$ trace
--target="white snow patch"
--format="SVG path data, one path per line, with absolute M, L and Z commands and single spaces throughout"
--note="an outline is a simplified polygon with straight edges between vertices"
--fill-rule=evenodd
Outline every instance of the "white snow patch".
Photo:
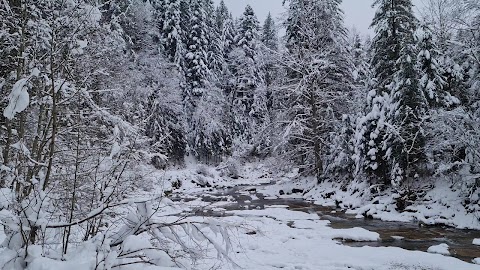
M 446 255 L 450 255 L 449 248 L 449 246 L 447 244 L 443 243 L 441 244 L 429 247 L 427 251 L 427 252 L 432 253 Z
M 227 211 L 227 213 L 232 214 L 239 216 L 245 217 L 252 216 L 263 217 L 267 217 L 282 221 L 303 220 L 317 220 L 319 219 L 318 215 L 306 213 L 298 211 L 293 211 L 282 208 L 267 208 L 263 210 L 239 210 Z
M 364 241 L 378 241 L 380 240 L 380 236 L 378 233 L 369 231 L 365 229 L 356 227 L 355 228 L 347 229 L 334 229 L 329 232 L 328 230 L 325 230 L 325 235 L 332 239 L 335 239 L 350 240 L 359 242 Z

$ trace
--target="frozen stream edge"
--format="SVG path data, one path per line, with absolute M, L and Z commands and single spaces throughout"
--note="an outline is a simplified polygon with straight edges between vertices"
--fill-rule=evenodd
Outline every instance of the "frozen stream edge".
M 248 191 L 240 191 L 237 196 L 217 194 L 217 200 L 228 200 L 215 202 L 202 211 L 214 210 L 217 214 L 212 216 L 204 212 L 205 216 L 222 221 L 248 224 L 248 229 L 240 229 L 234 233 L 235 244 L 231 254 L 233 260 L 241 267 L 245 269 L 303 269 L 307 270 L 322 269 L 370 269 L 374 270 L 391 269 L 426 269 L 431 270 L 480 269 L 480 266 L 462 261 L 456 258 L 419 251 L 410 251 L 395 247 L 372 247 L 368 246 L 354 247 L 343 245 L 339 239 L 356 242 L 367 241 L 377 242 L 380 238 L 379 234 L 362 228 L 336 229 L 329 227 L 330 221 L 326 220 L 321 220 L 317 214 L 291 210 L 281 205 L 259 209 L 247 199 L 253 197 Z M 210 269 L 215 265 L 220 269 L 232 269 L 231 265 L 219 263 L 212 252 L 210 259 L 204 259 L 191 269 Z M 239 196 L 243 196 L 242 207 L 249 208 L 226 211 L 234 203 L 238 203 Z M 197 199 L 187 203 L 194 208 L 197 203 L 205 207 L 205 203 Z M 205 197 L 215 197 L 213 194 Z

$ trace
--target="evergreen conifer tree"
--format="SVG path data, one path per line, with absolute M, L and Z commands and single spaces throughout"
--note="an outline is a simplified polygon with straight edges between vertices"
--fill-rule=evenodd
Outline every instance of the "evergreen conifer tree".
M 312 173 L 321 181 L 324 177 L 324 159 L 328 151 L 329 136 L 339 115 L 347 109 L 347 104 L 341 102 L 352 89 L 352 65 L 347 56 L 346 39 L 346 30 L 343 25 L 343 16 L 339 6 L 341 1 L 333 0 L 312 1 L 298 0 L 291 0 L 286 24 L 287 32 L 287 46 L 288 79 L 286 83 L 295 90 L 290 90 L 283 99 L 286 109 L 284 123 L 287 123 L 285 129 L 289 131 L 287 150 L 294 159 L 302 165 L 306 171 Z
M 262 83 L 262 79 L 258 62 L 259 23 L 255 14 L 251 6 L 247 5 L 243 14 L 240 19 L 238 29 L 238 33 L 235 39 L 235 45 L 239 48 L 230 55 L 233 67 L 232 73 L 235 78 L 236 84 L 233 93 L 231 93 L 233 102 L 245 117 L 252 113 L 254 102 L 255 92 Z M 239 133 L 244 133 L 247 128 L 244 124 L 240 129 Z M 246 118 L 244 122 L 248 122 Z
M 185 53 L 185 49 L 183 41 L 185 35 L 182 28 L 181 16 L 181 12 L 180 5 L 182 0 L 164 0 L 165 10 L 163 25 L 163 27 L 161 31 L 162 35 L 164 52 L 168 59 L 176 64 L 181 67 L 183 59 Z
M 216 11 L 212 0 L 203 0 L 204 9 L 205 11 L 206 27 L 207 50 L 207 59 L 208 67 L 212 76 L 211 79 L 216 82 L 220 74 L 222 69 L 223 59 L 222 50 L 221 35 L 217 28 Z
M 278 36 L 276 27 L 273 19 L 270 13 L 269 13 L 263 25 L 262 30 L 261 40 L 263 44 L 267 50 L 263 52 L 262 59 L 263 57 L 263 63 L 264 67 L 263 68 L 265 75 L 265 83 L 268 88 L 273 82 L 275 75 L 275 67 L 273 63 L 274 61 L 272 57 L 272 54 L 278 51 Z M 272 90 L 268 89 L 267 97 L 269 101 L 269 109 L 271 106 L 271 91 Z
M 272 17 L 271 13 L 269 13 L 264 23 L 262 30 L 262 35 L 261 40 L 266 47 L 273 51 L 277 51 L 278 49 L 278 36 L 276 27 L 274 19 Z
M 195 96 L 201 96 L 208 81 L 209 72 L 208 63 L 208 55 L 209 47 L 208 34 L 207 32 L 208 28 L 206 16 L 206 12 L 204 8 L 203 0 L 192 0 L 190 4 L 190 11 L 191 15 L 190 22 L 188 25 L 189 31 L 186 36 L 186 44 L 187 48 L 185 58 L 185 71 L 186 87 L 185 100 L 191 103 L 193 102 Z
M 444 104 L 446 95 L 444 92 L 444 87 L 446 83 L 444 76 L 443 77 L 444 71 L 439 62 L 441 58 L 441 53 L 434 42 L 432 33 L 427 24 L 422 24 L 416 33 L 416 38 L 419 51 L 417 58 L 417 62 L 418 68 L 421 72 L 420 85 L 425 97 L 428 101 L 430 107 L 437 107 Z
M 419 171 L 418 166 L 424 159 L 423 149 L 424 141 L 421 125 L 422 117 L 425 111 L 426 100 L 420 88 L 419 75 L 416 66 L 416 52 L 414 34 L 416 30 L 417 21 L 413 13 L 411 0 L 398 0 L 394 1 L 378 0 L 374 4 L 378 8 L 372 24 L 376 34 L 372 44 L 373 54 L 372 65 L 375 82 L 367 98 L 367 112 L 361 123 L 359 130 L 360 146 L 363 156 L 363 169 L 371 175 L 374 175 L 386 184 L 400 184 L 404 178 L 416 176 Z

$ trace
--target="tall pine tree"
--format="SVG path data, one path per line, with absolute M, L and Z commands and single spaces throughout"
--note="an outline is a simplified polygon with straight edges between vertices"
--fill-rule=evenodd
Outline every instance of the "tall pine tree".
M 265 82 L 267 87 L 271 85 L 274 80 L 275 75 L 274 60 L 272 57 L 272 53 L 276 53 L 278 50 L 278 36 L 276 27 L 275 22 L 272 17 L 270 13 L 269 13 L 263 25 L 262 30 L 261 40 L 266 49 L 263 53 L 263 61 L 264 67 L 263 67 L 265 74 Z M 271 93 L 267 93 L 269 101 L 271 99 Z M 271 104 L 271 102 L 268 103 Z
M 203 0 L 192 0 L 190 4 L 190 22 L 188 26 L 189 31 L 186 36 L 186 41 L 187 51 L 185 57 L 185 67 L 186 87 L 185 100 L 193 105 L 194 105 L 194 96 L 201 96 L 208 81 L 208 77 L 210 72 L 208 66 L 208 57 L 209 45 L 208 34 L 207 15 L 204 6 Z
M 265 112 L 265 93 L 260 93 L 263 89 L 263 84 L 261 72 L 259 64 L 259 57 L 258 52 L 260 39 L 259 32 L 259 23 L 255 14 L 251 6 L 247 5 L 243 14 L 240 18 L 235 43 L 236 49 L 229 54 L 230 70 L 235 81 L 232 91 L 228 93 L 233 107 L 233 131 L 236 136 L 247 142 L 251 141 L 255 122 L 261 122 Z
M 324 169 L 324 160 L 328 153 L 329 136 L 338 120 L 338 116 L 346 110 L 345 98 L 352 88 L 351 63 L 347 56 L 346 41 L 346 30 L 343 25 L 343 15 L 339 7 L 340 1 L 334 0 L 308 1 L 304 0 L 291 0 L 286 24 L 287 32 L 287 47 L 289 53 L 286 58 L 288 73 L 286 84 L 290 86 L 283 97 L 284 103 L 282 107 L 287 108 L 284 112 L 284 119 L 280 120 L 287 125 L 283 126 L 287 133 L 286 152 L 308 172 L 314 174 L 319 182 L 323 179 Z
M 274 19 L 272 17 L 271 13 L 269 13 L 266 19 L 262 28 L 262 35 L 261 40 L 266 47 L 273 51 L 277 51 L 278 49 L 278 36 L 276 27 Z
M 212 0 L 203 0 L 203 4 L 205 12 L 206 24 L 206 37 L 208 44 L 207 59 L 208 67 L 211 72 L 212 78 L 216 81 L 221 72 L 222 68 L 223 60 L 222 49 L 221 34 L 217 29 L 216 10 Z
M 428 101 L 430 107 L 437 107 L 444 104 L 447 98 L 446 94 L 444 93 L 444 89 L 446 82 L 444 76 L 444 71 L 438 60 L 441 58 L 441 53 L 434 42 L 432 33 L 428 25 L 422 24 L 416 33 L 416 38 L 419 51 L 417 58 L 417 62 L 418 68 L 421 72 L 420 85 L 424 94 Z
M 386 184 L 400 184 L 404 178 L 417 176 L 420 170 L 418 166 L 424 159 L 424 139 L 421 124 L 426 105 L 426 100 L 420 87 L 416 59 L 417 55 L 414 36 L 417 22 L 412 9 L 412 2 L 408 0 L 377 0 L 374 4 L 378 8 L 372 24 L 376 34 L 372 44 L 373 54 L 372 64 L 375 81 L 373 88 L 369 93 L 367 101 L 367 115 L 362 119 L 358 137 L 361 141 L 360 146 L 363 153 L 363 169 L 369 173 L 381 179 Z
M 180 7 L 182 0 L 164 0 L 165 11 L 163 25 L 162 23 L 163 28 L 161 29 L 164 52 L 168 59 L 176 64 L 180 67 L 183 63 L 183 59 L 185 52 L 185 47 L 183 41 L 185 35 L 182 28 L 181 15 L 181 11 Z

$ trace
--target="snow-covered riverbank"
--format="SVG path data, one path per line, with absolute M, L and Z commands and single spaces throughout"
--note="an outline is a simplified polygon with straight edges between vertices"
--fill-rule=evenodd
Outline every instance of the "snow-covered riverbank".
M 218 201 L 207 207 L 228 215 L 223 217 L 210 217 L 222 222 L 229 222 L 247 224 L 248 229 L 235 231 L 233 239 L 235 243 L 231 250 L 232 259 L 244 269 L 419 269 L 480 269 L 479 267 L 447 256 L 417 251 L 409 251 L 394 247 L 358 247 L 342 246 L 340 239 L 348 241 L 376 241 L 380 238 L 377 233 L 360 228 L 340 229 L 329 228 L 329 221 L 319 219 L 318 215 L 289 210 L 287 206 L 277 206 L 260 210 L 248 200 L 243 203 L 245 210 L 225 211 L 224 206 L 235 202 L 234 198 L 227 194 Z M 426 206 L 416 205 L 417 212 L 397 212 L 394 208 L 394 204 L 385 197 L 376 197 L 377 202 L 351 196 L 347 192 L 326 183 L 307 190 L 309 179 L 293 180 L 297 178 L 296 172 L 280 175 L 273 174 L 267 166 L 259 164 L 247 164 L 239 170 L 237 179 L 230 178 L 220 171 L 213 168 L 202 166 L 166 173 L 165 177 L 172 183 L 182 182 L 181 187 L 173 193 L 192 200 L 197 196 L 209 196 L 206 191 L 215 192 L 225 187 L 241 185 L 256 185 L 255 192 L 263 193 L 266 199 L 279 199 L 298 198 L 307 199 L 322 205 L 349 208 L 348 212 L 362 219 L 364 212 L 376 219 L 390 221 L 409 222 L 417 220 L 427 224 L 437 223 L 446 224 L 463 228 L 480 228 L 475 222 L 475 215 L 464 214 L 456 208 L 452 201 L 444 200 L 452 204 L 437 208 L 434 204 L 429 210 Z M 202 259 L 196 269 L 208 269 L 215 264 L 221 269 L 232 269 L 226 264 L 221 264 L 215 259 Z M 435 219 L 435 215 L 444 216 L 444 208 L 457 214 L 450 219 Z M 207 204 L 198 199 L 188 203 L 191 205 L 206 206 Z M 431 196 L 443 196 L 434 194 L 445 189 L 432 190 Z M 248 194 L 248 187 L 243 195 L 257 198 L 255 194 Z M 330 197 L 321 196 L 330 192 Z
M 186 169 L 166 172 L 164 176 L 169 182 L 181 182 L 184 186 L 180 188 L 183 193 L 193 193 L 203 190 L 202 185 L 206 188 L 215 187 L 229 187 L 241 185 L 263 185 L 272 183 L 272 185 L 260 187 L 261 192 L 271 198 L 301 198 L 313 201 L 319 205 L 343 208 L 347 213 L 363 218 L 367 217 L 387 221 L 410 222 L 417 222 L 427 225 L 443 225 L 463 229 L 473 229 L 480 230 L 480 204 L 474 209 L 466 210 L 461 194 L 461 189 L 452 189 L 452 184 L 438 181 L 434 187 L 426 192 L 423 198 L 410 202 L 403 211 L 398 211 L 396 201 L 398 195 L 388 190 L 377 194 L 372 194 L 371 187 L 364 183 L 351 184 L 346 187 L 339 183 L 325 182 L 318 185 L 314 179 L 300 177 L 296 171 L 285 173 L 277 173 L 265 164 L 252 163 L 237 168 L 238 177 L 233 179 L 220 170 L 211 167 L 201 166 L 193 166 Z
M 448 248 L 455 243 L 446 237 L 433 240 L 437 244 L 415 251 L 392 246 L 383 246 L 386 240 L 398 243 L 405 240 L 403 236 L 381 234 L 357 225 L 340 228 L 333 226 L 333 221 L 328 220 L 318 212 L 292 207 L 291 200 L 314 206 L 313 202 L 331 206 L 340 199 L 345 203 L 348 197 L 346 191 L 341 198 L 338 190 L 319 190 L 327 184 L 316 185 L 316 189 L 306 190 L 308 179 L 294 181 L 297 177 L 295 172 L 280 175 L 272 173 L 268 166 L 260 164 L 247 164 L 240 168 L 233 180 L 226 171 L 210 167 L 193 165 L 186 168 L 166 171 L 156 171 L 143 175 L 151 180 L 151 186 L 131 196 L 148 198 L 167 193 L 169 198 L 163 198 L 152 219 L 157 224 L 169 224 L 182 221 L 174 235 L 162 230 L 165 238 L 161 249 L 165 250 L 157 266 L 141 269 L 158 270 L 170 270 L 182 268 L 190 270 L 225 269 L 244 269 L 267 270 L 281 269 L 292 270 L 343 270 L 352 269 L 363 270 L 422 269 L 451 270 L 455 269 L 470 270 L 480 270 L 480 259 L 476 255 L 475 237 L 467 240 L 474 248 L 468 247 L 471 259 L 463 261 L 455 257 L 455 248 Z M 65 262 L 46 257 L 41 246 L 31 246 L 28 270 L 88 270 L 95 266 L 95 257 L 98 252 L 92 243 L 77 248 L 65 256 Z M 150 234 L 144 233 L 138 236 L 131 236 L 123 245 L 125 250 L 149 247 Z M 342 205 L 355 208 L 351 212 L 364 210 L 369 204 L 360 205 L 361 199 L 350 198 L 359 205 Z M 13 254 L 0 252 L 0 264 L 4 264 Z M 121 270 L 135 270 L 135 264 L 114 267 Z M 391 212 L 392 218 L 403 217 L 402 221 L 410 221 L 401 213 Z M 186 250 L 178 241 L 190 245 L 193 250 Z M 334 191 L 330 198 L 323 198 L 321 194 Z M 187 251 L 195 256 L 185 256 Z M 376 206 L 386 204 L 380 201 Z M 148 170 L 139 167 L 139 171 Z
M 236 244 L 232 249 L 232 259 L 243 269 L 269 270 L 276 269 L 291 269 L 316 270 L 320 269 L 333 270 L 362 269 L 388 270 L 395 269 L 426 269 L 449 270 L 453 269 L 478 270 L 480 266 L 464 262 L 457 259 L 441 255 L 417 251 L 408 251 L 403 249 L 390 247 L 351 247 L 342 245 L 338 239 L 361 241 L 377 241 L 378 234 L 359 228 L 344 230 L 336 230 L 328 227 L 328 221 L 319 220 L 317 215 L 293 211 L 281 208 L 269 208 L 262 210 L 256 210 L 236 211 L 232 217 L 217 218 L 221 220 L 231 222 L 244 222 L 255 230 L 240 230 L 235 232 L 234 237 Z M 200 261 L 196 269 L 211 269 L 210 266 L 217 265 L 221 269 L 232 269 L 228 264 L 221 264 L 213 258 Z

